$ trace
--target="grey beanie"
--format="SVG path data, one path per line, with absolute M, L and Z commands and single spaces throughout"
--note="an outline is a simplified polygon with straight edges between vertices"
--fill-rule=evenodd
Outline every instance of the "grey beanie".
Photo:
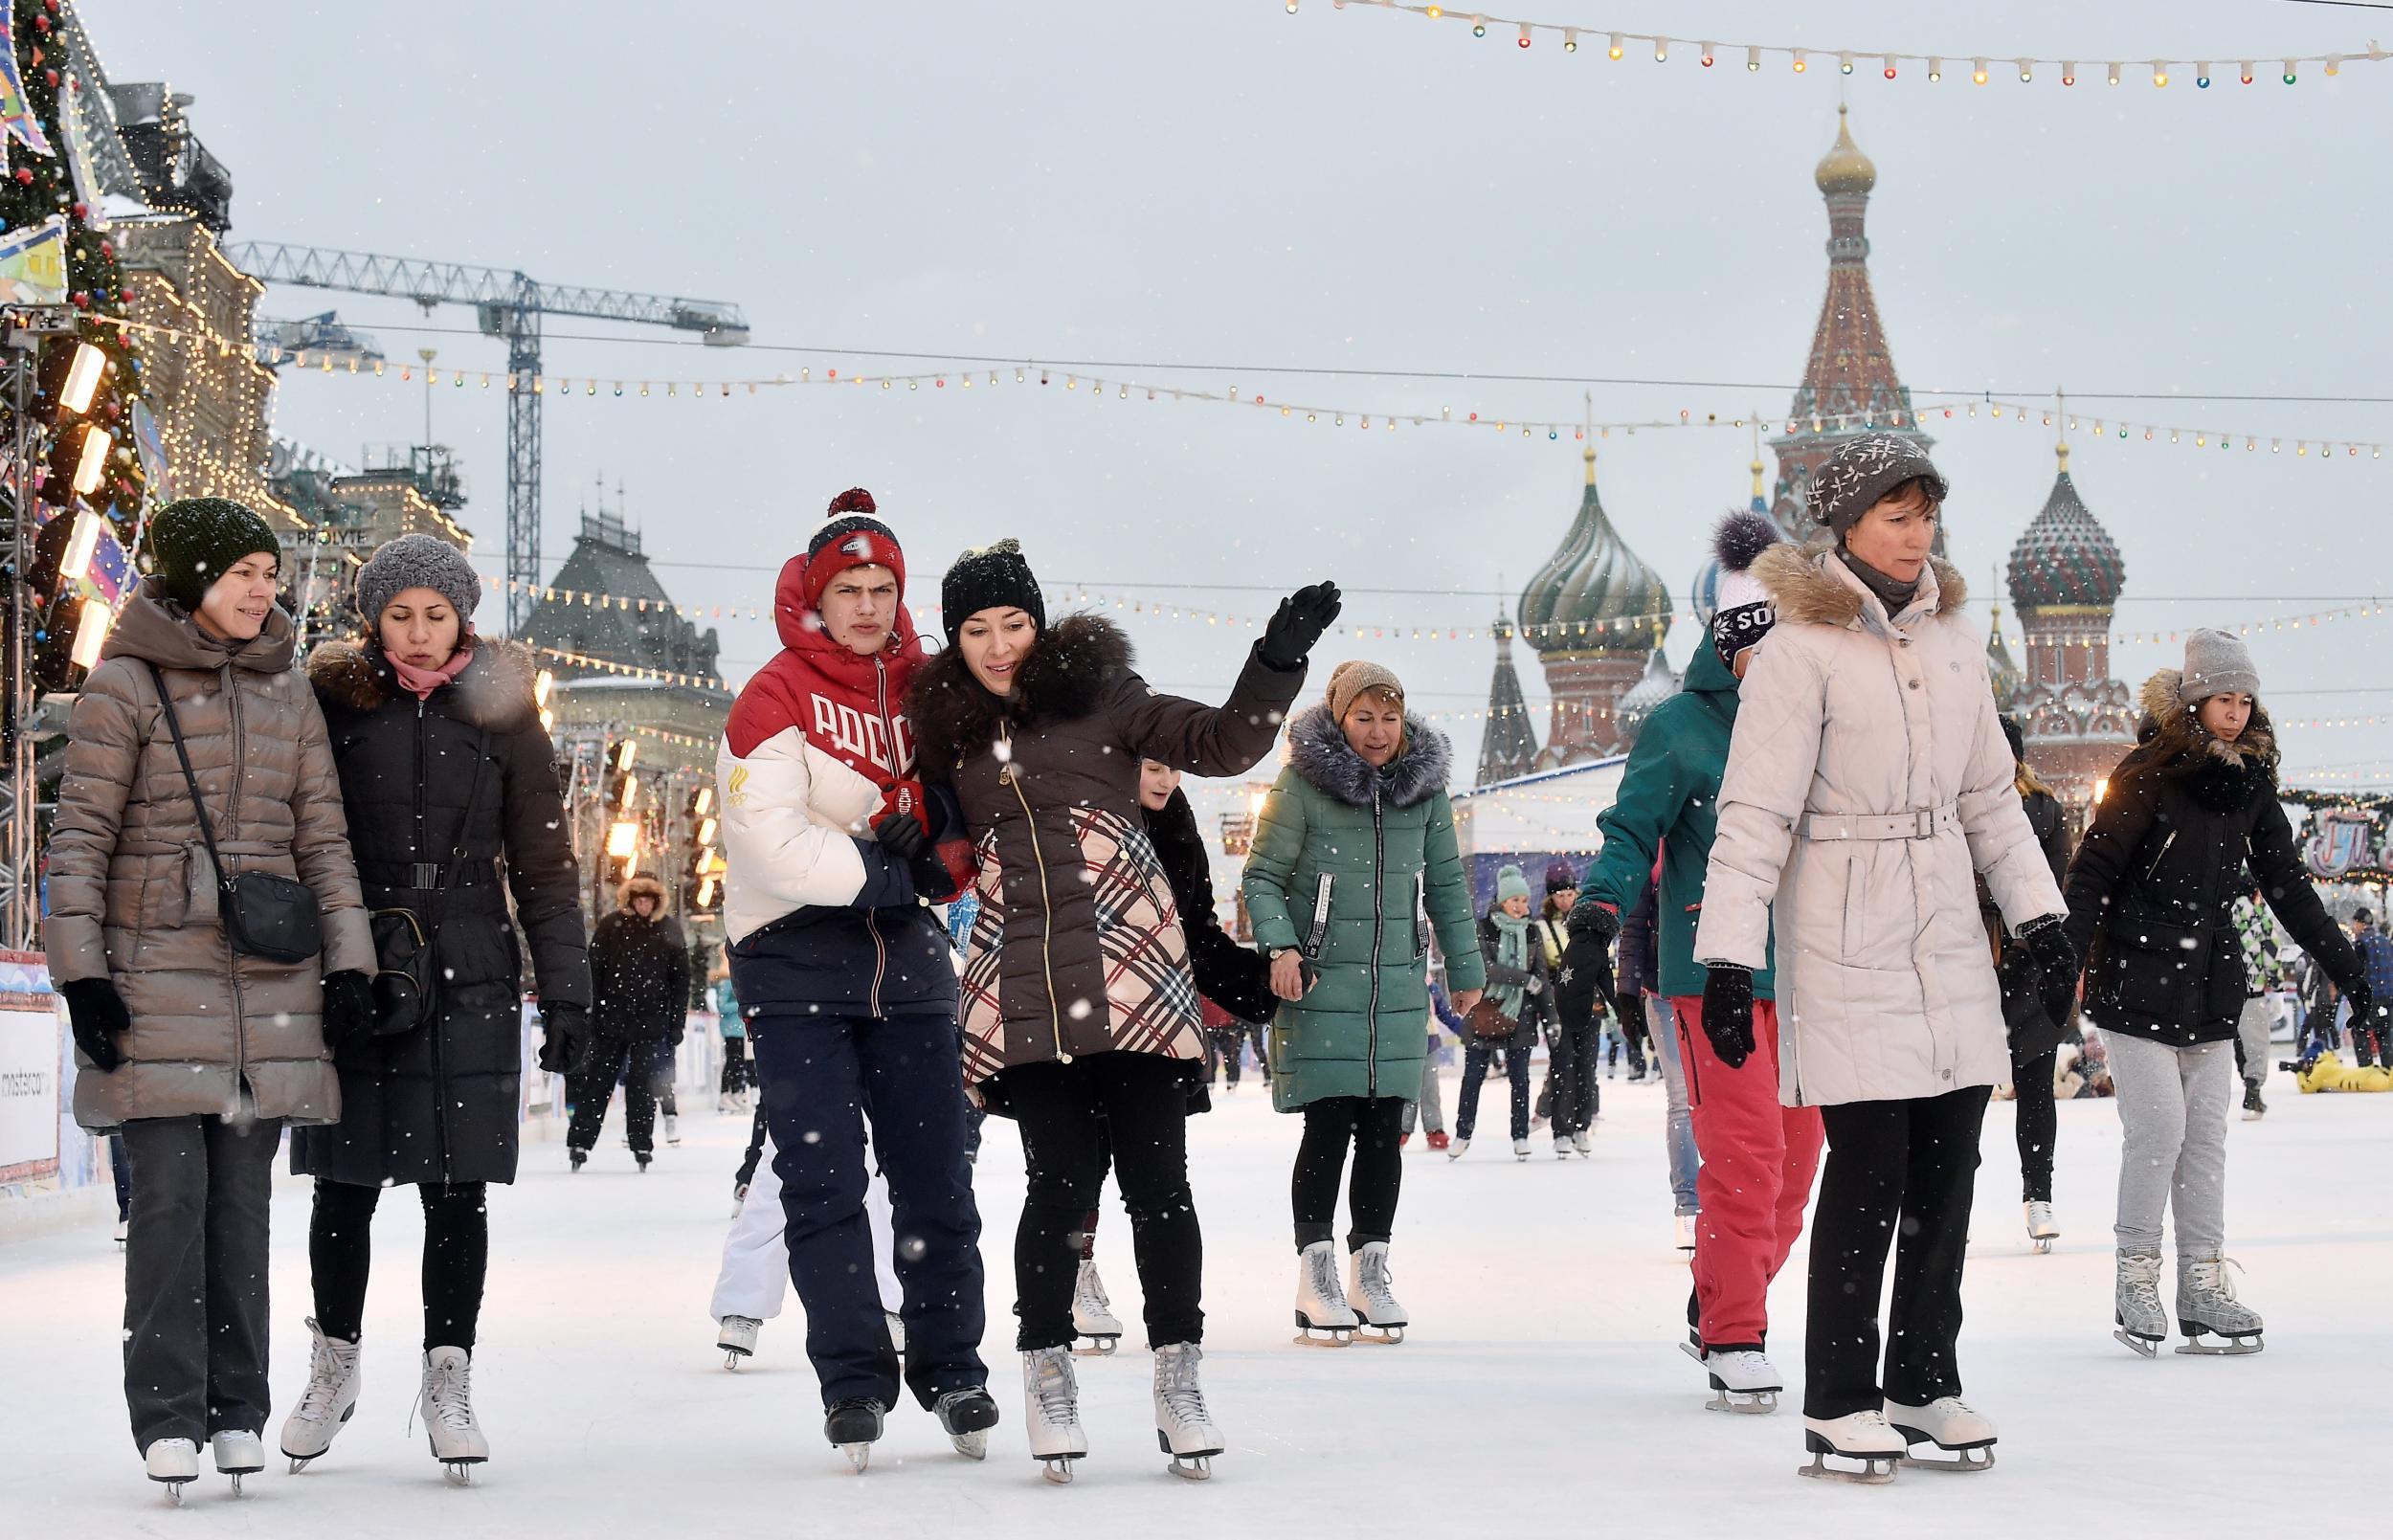
M 356 583 L 358 608 L 370 629 L 392 598 L 410 588 L 427 588 L 446 598 L 463 620 L 470 620 L 481 597 L 482 583 L 462 550 L 436 537 L 422 532 L 398 537 L 380 547 L 359 571 Z
M 2241 639 L 2219 629 L 2200 629 L 2189 634 L 2181 681 L 2181 697 L 2188 706 L 2210 697 L 2226 693 L 2259 694 L 2259 679 L 2251 655 Z
M 1931 501 L 1941 504 L 1949 496 L 1949 484 L 1915 439 L 1891 434 L 1874 433 L 1850 439 L 1839 446 L 1818 471 L 1813 481 L 1812 511 L 1817 520 L 1841 539 L 1872 505 L 1906 481 L 1924 480 Z

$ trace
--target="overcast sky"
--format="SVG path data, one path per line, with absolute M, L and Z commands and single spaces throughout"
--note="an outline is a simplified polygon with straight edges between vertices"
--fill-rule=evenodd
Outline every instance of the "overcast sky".
M 115 79 L 168 78 L 235 183 L 234 235 L 521 268 L 537 279 L 737 301 L 764 349 L 701 350 L 674 334 L 552 320 L 548 372 L 626 380 L 922 368 L 831 354 L 833 348 L 1220 366 L 1094 370 L 1105 377 L 1398 413 L 1576 418 L 1579 387 L 1258 373 L 1264 367 L 1740 381 L 1750 388 L 1595 387 L 1598 420 L 1783 413 L 1801 371 L 1823 284 L 1825 215 L 1811 178 L 1843 94 L 1880 179 L 1868 212 L 1875 289 L 1899 369 L 1914 391 L 2071 391 L 2086 413 L 2260 434 L 2258 453 L 2077 438 L 2077 484 L 2126 552 L 2122 631 L 2251 621 L 2393 590 L 2384 522 L 2393 459 L 2295 458 L 2295 438 L 2393 439 L 2384 405 L 2093 401 L 2096 392 L 2392 397 L 2393 311 L 2385 293 L 2393 61 L 2280 84 L 2272 55 L 2362 49 L 2393 11 L 2259 0 L 1918 5 L 1522 1 L 1538 19 L 1861 51 L 2262 60 L 2259 83 L 2100 78 L 1923 76 L 1742 66 L 1560 47 L 1331 0 L 1223 0 L 794 5 L 244 0 L 238 7 L 87 0 L 79 8 Z M 1224 406 L 1130 400 L 985 382 L 971 391 L 799 388 L 720 400 L 579 398 L 547 410 L 547 567 L 567 556 L 586 487 L 619 479 L 663 580 L 682 602 L 754 603 L 834 492 L 865 484 L 907 546 L 919 603 L 957 548 L 1017 534 L 1042 577 L 1262 614 L 1269 594 L 1160 587 L 1341 580 L 1360 625 L 1481 625 L 1561 539 L 1580 493 L 1577 444 L 1441 428 L 1364 433 Z M 1715 514 L 1747 496 L 1745 434 L 1618 435 L 1600 446 L 1603 500 L 1628 542 L 1684 595 Z M 1979 595 L 2051 486 L 2052 434 L 1981 416 L 1935 423 L 1953 549 Z M 2393 713 L 2389 616 L 2253 637 L 2265 695 L 2280 721 Z M 421 435 L 422 388 L 387 381 L 295 378 L 278 391 L 278 429 L 340 458 Z M 278 289 L 263 308 L 287 317 L 333 306 L 398 359 L 434 345 L 442 367 L 503 368 L 503 346 L 406 302 Z M 484 569 L 502 570 L 504 408 L 497 393 L 441 389 L 433 428 L 464 456 Z M 1341 641 L 1388 661 L 1433 712 L 1484 703 L 1488 642 Z M 1202 693 L 1226 687 L 1242 643 L 1196 621 L 1131 620 L 1149 679 Z M 2290 778 L 2387 777 L 2393 726 L 2286 727 Z M 726 673 L 744 679 L 774 647 L 768 621 L 724 624 Z M 2176 650 L 2121 646 L 2115 672 L 2136 682 Z M 1480 731 L 1452 724 L 1465 766 Z

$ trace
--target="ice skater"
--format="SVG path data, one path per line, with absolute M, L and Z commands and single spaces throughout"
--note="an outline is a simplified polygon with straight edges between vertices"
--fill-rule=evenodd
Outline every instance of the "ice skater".
M 1482 998 L 1470 1003 L 1487 1009 L 1475 1016 L 1467 1008 L 1462 1012 L 1472 1032 L 1467 1039 L 1449 1160 L 1465 1156 L 1475 1130 L 1482 1089 L 1495 1054 L 1501 1051 L 1510 1090 L 1509 1128 L 1514 1159 L 1527 1162 L 1531 1154 L 1532 1108 L 1531 1081 L 1532 1058 L 1537 1038 L 1536 1022 L 1549 996 L 1552 979 L 1541 945 L 1532 929 L 1529 884 L 1519 867 L 1508 863 L 1499 870 L 1490 905 L 1477 923 L 1477 942 L 1486 985 Z
M 2235 1297 L 2224 1259 L 2226 1120 L 2235 1083 L 2233 1045 L 2249 981 L 2231 905 L 2254 880 L 2279 922 L 2351 998 L 2358 1020 L 2374 1005 L 2360 958 L 2325 910 L 2298 856 L 2277 792 L 2278 749 L 2249 650 L 2234 636 L 2205 628 L 2188 636 L 2183 669 L 2161 669 L 2143 685 L 2141 703 L 2155 731 L 2116 768 L 2069 873 L 2069 933 L 2088 958 L 2085 1012 L 2105 1036 L 2123 1134 L 2115 1232 L 2114 1336 L 2149 1358 L 2169 1331 L 2158 1290 L 2163 1212 L 2174 1209 L 2177 1245 L 2176 1311 L 2186 1352 L 2258 1352 L 2264 1319 Z
M 626 1137 L 639 1172 L 652 1165 L 660 1083 L 670 1090 L 672 1049 L 681 1040 L 686 1020 L 689 971 L 688 946 L 680 924 L 665 912 L 666 895 L 662 882 L 651 876 L 636 873 L 618 888 L 616 908 L 593 926 L 589 943 L 593 997 L 591 1048 L 572 1085 L 573 1111 L 567 1137 L 570 1171 L 580 1172 L 595 1144 L 618 1081 L 624 1088 Z
M 1129 639 L 1104 616 L 1081 613 L 1049 627 L 1041 586 L 1012 540 L 960 556 L 942 581 L 942 616 L 950 645 L 924 669 L 907 698 L 927 776 L 956 797 L 980 863 L 965 973 L 964 1076 L 989 1105 L 1018 1120 L 1028 1185 L 1015 1243 L 1017 1308 L 1031 1453 L 1061 1482 L 1087 1450 L 1072 1367 L 1074 1266 L 1085 1216 L 1098 1197 L 1106 1128 L 1130 1216 L 1154 1361 L 1153 1425 L 1178 1475 L 1203 1477 L 1223 1445 L 1201 1391 L 1201 1232 L 1187 1178 L 1185 1126 L 1190 1081 L 1201 1079 L 1204 1048 L 1185 929 L 1138 803 L 1142 757 L 1199 774 L 1241 774 L 1267 752 L 1304 678 L 1306 658 L 1339 610 L 1334 585 L 1309 587 L 1284 603 L 1249 654 L 1226 704 L 1214 708 L 1149 687 L 1132 669 Z
M 725 1353 L 727 1370 L 735 1371 L 757 1350 L 762 1324 L 780 1315 L 792 1276 L 780 1179 L 772 1160 L 768 1122 L 760 1109 L 753 1121 L 751 1139 L 743 1166 L 733 1223 L 726 1240 L 708 1312 L 718 1325 L 717 1349 Z M 866 1157 L 871 1172 L 864 1197 L 874 1276 L 893 1354 L 904 1350 L 903 1289 L 894 1265 L 895 1230 L 887 1180 L 868 1149 Z
M 2057 1135 L 2055 1079 L 2057 1053 L 2071 1025 L 2067 1016 L 2055 1020 L 2046 1003 L 2046 993 L 2029 949 L 2009 937 L 1982 878 L 1978 882 L 1979 907 L 1998 971 L 2012 1064 L 2016 1148 L 2022 1172 L 2024 1219 L 2028 1239 L 2039 1252 L 2048 1252 L 2059 1232 L 2052 1208 L 2054 1148 Z M 2057 883 L 2064 879 L 2070 851 L 2066 813 L 2057 797 L 2027 764 L 2023 728 L 2007 716 L 2002 724 L 2015 765 L 2015 782 L 2025 814 Z
M 1358 1331 L 1387 1342 L 1402 1341 L 1409 1316 L 1394 1295 L 1388 1257 L 1401 1183 L 1402 1119 L 1422 1080 L 1428 945 L 1434 931 L 1465 1009 L 1477 999 L 1484 971 L 1446 785 L 1451 760 L 1448 739 L 1406 708 L 1400 681 L 1380 664 L 1349 660 L 1333 671 L 1324 700 L 1289 721 L 1290 760 L 1263 803 L 1241 884 L 1259 945 L 1271 957 L 1271 985 L 1281 1001 L 1273 1020 L 1273 1108 L 1304 1115 L 1304 1130 L 1290 1181 L 1298 1276 L 1294 1314 L 1300 1339 L 1345 1346 Z M 1341 1176 L 1348 1177 L 1347 1283 L 1342 1286 L 1332 1239 Z
M 1803 1424 L 1814 1474 L 1830 1474 L 1829 1455 L 1861 1462 L 1863 1479 L 1887 1481 L 1911 1445 L 1933 1444 L 1972 1469 L 1991 1464 L 1995 1424 L 1963 1401 L 1957 1351 L 1965 1247 L 1982 1118 L 1991 1087 L 2011 1075 L 1998 982 L 1975 903 L 1973 872 L 1981 872 L 2005 922 L 2058 988 L 2075 975 L 2060 894 L 2019 799 L 1978 629 L 1965 617 L 1960 574 L 1932 556 L 1948 487 L 1913 438 L 1873 432 L 1843 442 L 1817 475 L 1811 505 L 1826 538 L 1802 549 L 1778 545 L 1755 561 L 1778 617 L 1742 683 L 1693 954 L 1708 967 L 1701 1024 L 1711 1051 L 1733 1067 L 1756 1051 L 1754 972 L 1769 961 L 1776 924 L 1781 1103 L 1820 1108 L 1829 1151 L 1811 1227 Z M 1881 1384 L 1879 1305 L 1888 1247 L 1901 1236 Z

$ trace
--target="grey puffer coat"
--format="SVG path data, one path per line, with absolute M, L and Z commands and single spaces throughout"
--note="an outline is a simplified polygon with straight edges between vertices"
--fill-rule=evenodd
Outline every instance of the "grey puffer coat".
M 324 721 L 305 679 L 294 670 L 293 622 L 278 607 L 257 638 L 235 644 L 211 637 L 147 580 L 120 617 L 74 708 L 48 862 L 47 960 L 55 982 L 110 977 L 132 1017 L 121 1044 L 127 1062 L 102 1075 L 79 1055 L 73 1108 L 78 1124 L 97 1132 L 137 1119 L 239 1113 L 309 1125 L 338 1118 L 338 1087 L 321 1029 L 322 977 L 346 969 L 372 973 L 375 961 Z M 163 669 L 220 850 L 234 873 L 263 871 L 295 878 L 312 890 L 322 909 L 324 952 L 296 966 L 234 953 L 219 917 L 217 885 L 149 665 Z

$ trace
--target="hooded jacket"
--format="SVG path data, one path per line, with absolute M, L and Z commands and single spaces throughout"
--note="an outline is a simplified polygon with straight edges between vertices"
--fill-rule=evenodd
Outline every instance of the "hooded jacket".
M 663 885 L 651 877 L 636 877 L 622 886 L 617 908 L 598 921 L 591 935 L 592 980 L 594 1002 L 593 1024 L 595 1034 L 629 1042 L 682 1040 L 690 1006 L 690 965 L 688 942 L 679 923 L 665 912 Z M 650 918 L 642 919 L 631 908 L 634 899 L 645 896 L 654 901 Z
M 951 648 L 925 666 L 908 698 L 925 779 L 952 790 L 973 845 L 979 907 L 968 936 L 962 988 L 965 1081 L 975 1086 L 1010 1067 L 1108 1051 L 1143 1052 L 1200 1063 L 1205 1053 L 1183 919 L 1136 800 L 1142 756 L 1200 775 L 1241 774 L 1268 751 L 1305 671 L 1273 669 L 1251 651 L 1226 703 L 1217 708 L 1152 689 L 1132 669 L 1129 639 L 1107 618 L 1081 613 L 1039 633 L 1005 697 L 991 695 Z
M 717 758 L 726 868 L 724 915 L 734 991 L 749 1016 L 824 1010 L 876 1016 L 918 1012 L 953 1013 L 957 991 L 947 939 L 935 914 L 920 901 L 907 865 L 889 857 L 874 837 L 873 822 L 891 793 L 914 775 L 915 741 L 903 700 L 927 656 L 906 609 L 898 606 L 891 635 L 877 655 L 861 657 L 834 639 L 804 597 L 805 557 L 786 562 L 776 589 L 775 614 L 782 650 L 740 690 Z M 943 834 L 935 814 L 923 810 L 932 837 Z
M 523 1047 L 521 992 L 526 940 L 542 1008 L 591 1006 L 592 987 L 578 877 L 557 778 L 553 744 L 538 719 L 531 655 L 517 642 L 480 637 L 463 671 L 422 701 L 397 683 L 388 657 L 376 644 L 336 640 L 315 649 L 307 672 L 326 721 L 368 908 L 406 908 L 431 939 L 439 1016 L 417 1030 L 347 1045 L 336 1058 L 344 1110 L 337 1126 L 305 1135 L 299 1169 L 354 1184 L 511 1182 L 517 1167 Z M 457 875 L 436 892 L 414 891 L 410 867 L 419 860 Z
M 1719 795 L 1739 707 L 1739 682 L 1708 641 L 1697 647 L 1680 692 L 1655 708 L 1637 737 L 1613 805 L 1598 816 L 1603 846 L 1583 885 L 1574 911 L 1606 904 L 1623 918 L 1632 911 L 1649 880 L 1659 853 L 1663 867 L 1653 924 L 1658 977 L 1652 987 L 1663 996 L 1683 997 L 1702 994 L 1707 971 L 1696 960 L 1695 935 L 1704 905 L 1706 876 L 1717 830 Z M 1772 999 L 1775 987 L 1767 943 L 1753 980 L 1756 999 Z M 1631 971 L 1624 953 L 1620 971 Z
M 1997 981 L 1975 895 L 1979 872 L 2013 930 L 2064 905 L 2014 786 L 2015 764 L 1998 717 L 1980 637 L 1961 613 L 1966 591 L 1957 570 L 1932 560 L 1912 601 L 1894 615 L 1832 551 L 1779 545 L 1758 558 L 1753 569 L 1773 594 L 1778 619 L 1741 685 L 1693 956 L 1757 969 L 1772 959 L 1772 925 L 1787 949 L 1777 955 L 1782 1103 L 1793 1105 L 1924 1098 L 2007 1081 L 2012 1072 Z
M 2256 705 L 2243 735 L 2230 745 L 2208 735 L 2180 698 L 2180 671 L 2162 669 L 2143 685 L 2142 703 L 2158 730 L 2115 770 L 2068 875 L 2069 932 L 2087 961 L 2085 1011 L 2099 1028 L 2139 1034 L 2178 1047 L 2232 1038 L 2250 987 L 2232 906 L 2254 883 L 2287 930 L 2347 992 L 2361 967 L 2350 942 L 2326 912 L 2300 859 L 2276 792 L 2276 750 L 2270 720 Z
M 294 670 L 293 622 L 277 607 L 257 637 L 235 644 L 210 637 L 183 607 L 164 598 L 155 579 L 145 580 L 117 621 L 73 709 L 56 821 L 47 848 L 46 953 L 54 981 L 111 977 L 132 1019 L 120 1043 L 127 1062 L 101 1075 L 79 1056 L 73 1105 L 79 1126 L 98 1131 L 132 1119 L 236 1114 L 246 1103 L 257 1117 L 307 1125 L 339 1116 L 338 1087 L 321 1031 L 322 977 L 339 971 L 374 971 L 374 954 L 324 719 L 305 680 Z M 258 870 L 295 878 L 312 891 L 322 910 L 323 954 L 292 966 L 233 952 L 219 917 L 217 882 L 150 671 L 163 669 L 218 846 L 233 875 Z
M 1264 953 L 1296 947 L 1315 969 L 1317 980 L 1302 1000 L 1278 1002 L 1268 1056 L 1275 1109 L 1291 1112 L 1324 1097 L 1413 1097 L 1420 1085 L 1432 933 L 1444 956 L 1449 990 L 1479 990 L 1487 980 L 1446 787 L 1451 756 L 1447 737 L 1408 713 L 1402 752 L 1376 770 L 1354 751 L 1326 703 L 1306 709 L 1288 724 L 1290 759 L 1264 800 L 1241 883 L 1257 945 Z

